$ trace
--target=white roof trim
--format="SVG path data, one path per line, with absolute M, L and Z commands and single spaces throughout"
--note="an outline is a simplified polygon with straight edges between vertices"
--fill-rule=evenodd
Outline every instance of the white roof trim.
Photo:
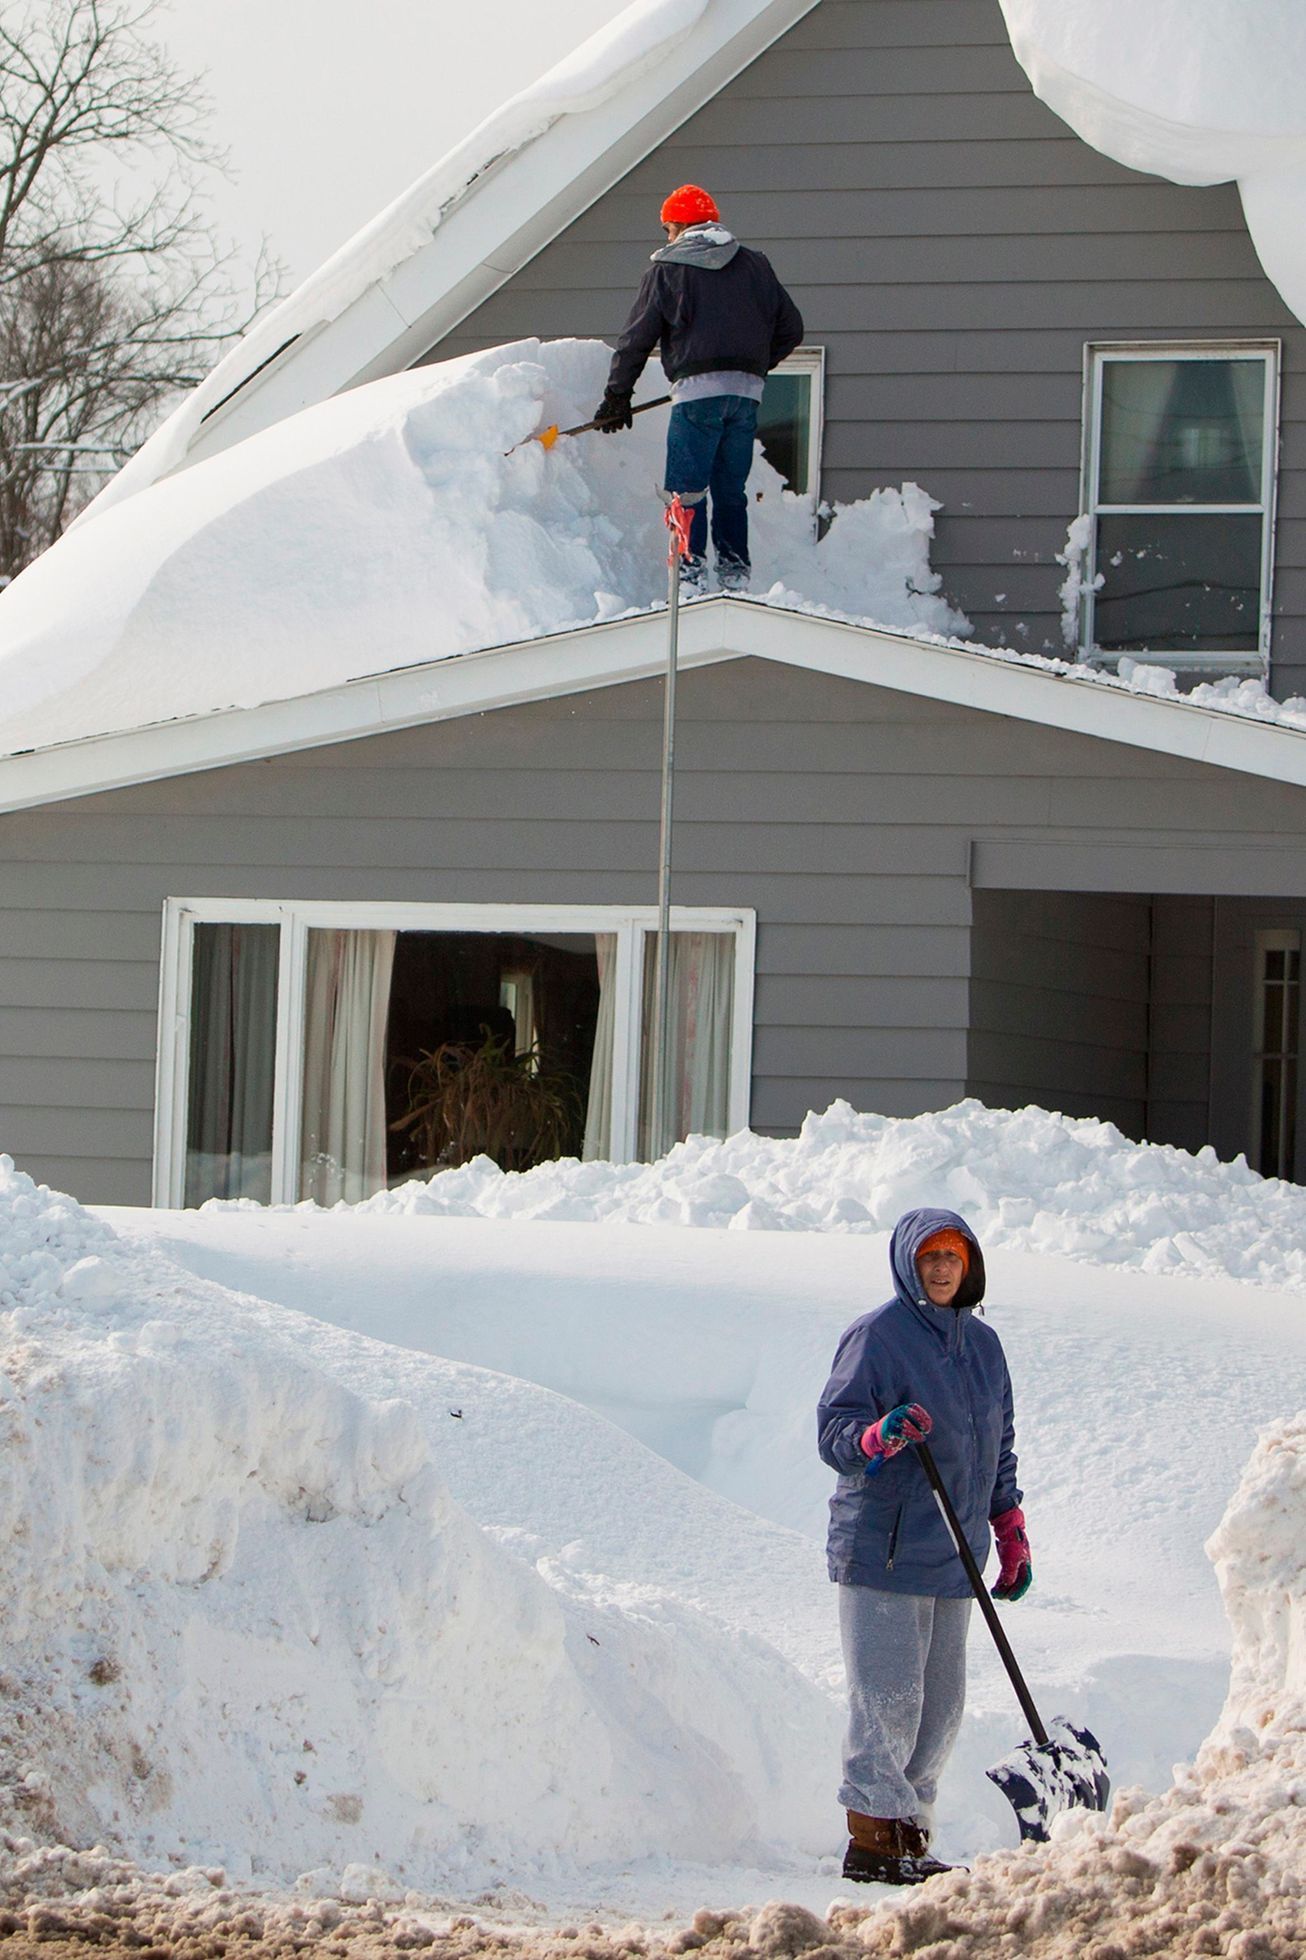
M 405 369 L 476 308 L 808 11 L 819 0 L 705 0 L 700 17 L 687 32 L 670 32 L 665 51 L 633 64 L 606 94 L 600 87 L 567 103 L 568 72 L 603 41 L 601 34 L 489 119 L 253 326 L 102 492 L 79 521 L 149 484 L 349 387 Z M 656 0 L 646 0 L 656 28 Z
M 660 611 L 394 671 L 286 700 L 175 721 L 0 759 L 0 812 L 25 809 L 123 787 L 659 675 L 666 659 L 666 615 Z M 1176 700 L 1131 693 L 1123 685 L 1009 656 L 911 638 L 880 629 L 741 599 L 717 598 L 688 606 L 681 618 L 680 663 L 686 669 L 752 656 L 950 703 L 1306 788 L 1306 732 Z

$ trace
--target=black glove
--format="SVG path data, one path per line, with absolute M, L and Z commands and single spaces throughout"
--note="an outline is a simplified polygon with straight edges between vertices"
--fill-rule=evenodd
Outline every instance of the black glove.
M 608 388 L 593 418 L 594 426 L 602 433 L 615 433 L 632 426 L 632 398 L 630 394 Z

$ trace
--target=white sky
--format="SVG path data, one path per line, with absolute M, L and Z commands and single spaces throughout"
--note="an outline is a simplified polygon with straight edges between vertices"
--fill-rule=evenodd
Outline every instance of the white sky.
M 292 286 L 497 106 L 621 11 L 625 0 L 172 0 L 156 29 L 187 71 L 205 71 L 212 105 L 211 136 L 229 150 L 236 181 L 214 186 L 214 214 L 220 227 L 253 259 L 263 233 L 286 264 Z

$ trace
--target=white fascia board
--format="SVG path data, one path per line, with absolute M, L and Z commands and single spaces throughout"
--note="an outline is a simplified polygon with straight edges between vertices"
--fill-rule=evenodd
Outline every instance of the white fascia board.
M 466 317 L 805 14 L 819 0 L 715 0 L 696 27 L 668 59 L 637 76 L 594 109 L 562 114 L 536 138 L 485 170 L 441 219 L 432 236 L 332 320 L 318 324 L 200 425 L 181 466 L 203 459 L 313 403 L 361 383 L 404 370 Z
M 663 610 L 407 668 L 304 696 L 221 712 L 0 759 L 0 811 L 23 809 L 118 788 L 661 675 L 666 661 L 666 614 Z M 1151 697 L 996 654 L 908 638 L 890 631 L 738 599 L 716 598 L 689 604 L 681 614 L 679 660 L 685 669 L 751 656 L 914 695 L 1306 788 L 1306 733 L 1174 700 Z

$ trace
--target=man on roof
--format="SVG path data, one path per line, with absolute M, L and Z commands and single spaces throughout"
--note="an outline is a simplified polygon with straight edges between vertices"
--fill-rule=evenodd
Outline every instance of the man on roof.
M 706 190 L 687 184 L 670 193 L 660 212 L 668 244 L 654 252 L 613 357 L 605 393 L 594 419 L 596 428 L 610 434 L 631 426 L 633 390 L 655 345 L 672 385 L 665 486 L 668 492 L 709 493 L 717 575 L 722 591 L 746 591 L 750 574 L 746 491 L 765 376 L 799 345 L 804 330 L 801 315 L 763 253 L 742 245 L 721 223 L 717 206 Z M 708 517 L 706 501 L 695 504 L 682 582 L 692 592 L 706 590 Z

